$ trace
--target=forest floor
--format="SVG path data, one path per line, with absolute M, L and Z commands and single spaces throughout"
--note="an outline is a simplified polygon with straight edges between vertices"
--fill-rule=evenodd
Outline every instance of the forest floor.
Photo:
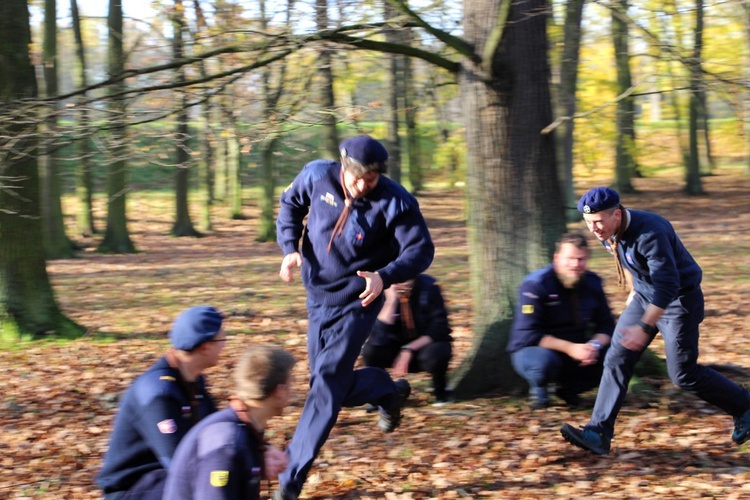
M 214 231 L 204 239 L 167 237 L 171 227 L 169 203 L 133 192 L 130 199 L 131 234 L 140 253 L 132 255 L 98 255 L 93 240 L 81 242 L 88 247 L 76 259 L 50 262 L 49 271 L 62 309 L 73 319 L 89 329 L 87 336 L 77 341 L 25 343 L 0 353 L 0 368 L 6 377 L 0 398 L 0 499 L 73 499 L 102 498 L 93 481 L 105 452 L 118 397 L 135 376 L 152 364 L 167 347 L 166 334 L 175 315 L 188 306 L 211 303 L 229 316 L 225 326 L 230 335 L 221 364 L 207 373 L 211 390 L 222 406 L 230 392 L 232 363 L 248 342 L 280 344 L 296 356 L 294 401 L 283 416 L 271 421 L 268 437 L 281 449 L 291 436 L 306 394 L 305 310 L 302 283 L 284 284 L 277 278 L 281 255 L 275 243 L 255 243 L 257 211 L 247 206 L 248 219 L 231 221 L 216 214 Z M 377 416 L 358 409 L 345 409 L 312 470 L 302 498 L 320 499 L 583 498 L 750 498 L 750 446 L 737 447 L 731 442 L 732 418 L 664 381 L 660 389 L 630 393 L 621 412 L 611 455 L 597 457 L 566 444 L 558 432 L 562 423 L 585 424 L 590 412 L 559 406 L 532 412 L 524 397 L 493 395 L 438 407 L 431 405 L 428 377 L 418 374 L 408 376 L 414 388 L 400 429 L 386 436 L 376 429 Z M 750 178 L 728 170 L 704 179 L 707 196 L 684 196 L 681 179 L 669 175 L 633 181 L 639 194 L 622 196 L 626 206 L 655 211 L 668 217 L 703 268 L 707 315 L 702 328 L 701 362 L 721 365 L 736 382 L 749 383 L 748 303 L 750 292 Z M 439 278 L 450 308 L 455 340 L 454 368 L 470 349 L 472 316 L 462 193 L 456 190 L 432 190 L 419 197 L 437 246 L 436 261 L 429 272 Z M 622 309 L 626 293 L 617 289 L 614 267 L 606 252 L 595 247 L 591 268 L 604 276 L 614 312 Z M 651 348 L 663 356 L 663 343 L 658 336 Z M 264 484 L 263 499 L 276 486 Z M 570 228 L 586 229 L 581 221 Z

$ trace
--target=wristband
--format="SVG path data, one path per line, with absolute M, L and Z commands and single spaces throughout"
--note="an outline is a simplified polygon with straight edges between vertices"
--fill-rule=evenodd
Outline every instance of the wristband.
M 654 335 L 658 332 L 658 328 L 654 325 L 650 325 L 642 321 L 638 321 L 638 325 L 642 328 L 645 333 L 649 335 Z
M 590 344 L 598 351 L 602 349 L 602 346 L 598 341 L 594 340 L 590 340 L 586 343 Z

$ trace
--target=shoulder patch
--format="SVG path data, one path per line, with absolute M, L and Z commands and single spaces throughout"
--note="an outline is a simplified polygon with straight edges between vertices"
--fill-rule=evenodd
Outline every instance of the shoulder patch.
M 531 304 L 524 304 L 522 307 L 522 314 L 533 314 L 534 310 L 534 306 Z
M 226 486 L 228 482 L 229 476 L 229 471 L 223 470 L 215 470 L 210 472 L 210 482 L 211 486 L 219 488 Z
M 176 378 L 172 376 L 164 375 L 159 377 L 159 380 L 163 380 L 167 381 L 176 382 Z
M 177 431 L 177 425 L 173 419 L 167 419 L 161 421 L 157 423 L 157 427 L 162 434 L 171 434 Z

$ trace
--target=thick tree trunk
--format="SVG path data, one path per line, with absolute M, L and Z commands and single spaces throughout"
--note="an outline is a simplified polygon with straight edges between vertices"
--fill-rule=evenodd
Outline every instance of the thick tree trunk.
M 261 166 L 260 170 L 261 176 L 260 182 L 261 182 L 260 214 L 257 241 L 262 242 L 271 242 L 276 241 L 276 231 L 274 211 L 276 203 L 275 188 L 276 186 L 274 173 L 276 164 L 274 154 L 277 138 L 273 137 L 262 142 L 261 161 Z
M 111 127 L 109 137 L 110 143 L 107 151 L 112 157 L 109 164 L 107 179 L 107 223 L 104 237 L 98 249 L 102 253 L 135 253 L 136 249 L 130 238 L 127 226 L 126 207 L 127 179 L 127 135 L 125 119 L 125 103 L 123 97 L 113 97 L 108 100 Z M 113 77 L 124 72 L 123 27 L 123 14 L 121 0 L 109 0 L 108 29 L 109 51 L 108 58 L 109 76 Z M 119 82 L 109 87 L 110 94 L 116 95 L 124 91 L 124 82 Z
M 405 93 L 404 84 L 404 56 L 400 54 L 388 54 L 386 58 L 388 65 L 386 73 L 388 110 L 386 121 L 387 125 L 387 137 L 385 142 L 389 154 L 388 163 L 388 176 L 401 184 L 403 171 L 402 151 L 400 135 L 401 123 L 401 109 L 403 105 L 403 97 Z M 385 38 L 387 42 L 395 44 L 403 43 L 402 28 L 395 27 L 384 30 Z M 400 13 L 388 0 L 383 0 L 384 16 L 386 20 L 392 20 Z
M 33 109 L 19 100 L 37 97 L 36 79 L 29 53 L 31 41 L 27 0 L 3 0 L 0 4 L 0 58 L 3 62 L 3 69 L 0 73 L 0 128 L 0 188 L 0 340 L 12 342 L 20 338 L 30 338 L 51 334 L 56 334 L 68 337 L 82 333 L 83 329 L 64 316 L 57 305 L 47 271 L 44 253 L 40 203 L 40 192 L 38 166 L 39 138 Z
M 468 160 L 467 210 L 472 294 L 475 314 L 473 346 L 450 382 L 459 398 L 477 395 L 496 389 L 508 391 L 519 388 L 521 381 L 514 373 L 505 350 L 514 312 L 518 285 L 528 272 L 549 263 L 555 241 L 565 229 L 563 203 L 556 172 L 552 135 L 541 135 L 542 129 L 551 122 L 546 25 L 549 6 L 544 0 L 523 0 L 510 3 L 508 15 L 499 43 L 481 68 L 473 62 L 465 61 L 459 79 L 465 113 Z M 502 2 L 495 0 L 467 0 L 464 4 L 466 39 L 476 47 L 483 47 L 497 30 Z

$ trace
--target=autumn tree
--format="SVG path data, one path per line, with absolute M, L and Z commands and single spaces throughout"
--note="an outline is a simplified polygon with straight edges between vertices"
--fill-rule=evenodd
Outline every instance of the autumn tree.
M 3 63 L 3 69 L 0 73 L 0 185 L 0 338 L 9 341 L 26 337 L 34 338 L 54 334 L 72 336 L 83 332 L 81 328 L 62 314 L 56 302 L 47 271 L 43 247 L 40 243 L 43 237 L 41 214 L 40 183 L 38 166 L 39 144 L 37 109 L 28 102 L 37 96 L 37 83 L 29 52 L 31 41 L 27 0 L 4 0 L 0 5 L 0 59 Z

